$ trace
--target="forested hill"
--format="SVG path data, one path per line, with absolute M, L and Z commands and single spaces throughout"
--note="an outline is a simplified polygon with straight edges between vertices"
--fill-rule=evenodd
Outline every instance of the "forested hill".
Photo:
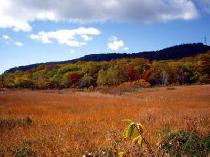
M 36 67 L 42 64 L 59 64 L 70 63 L 74 63 L 78 61 L 109 61 L 114 59 L 127 58 L 143 58 L 151 60 L 169 60 L 180 59 L 186 57 L 191 56 L 202 53 L 206 53 L 209 49 L 210 51 L 210 46 L 204 45 L 201 43 L 196 43 L 192 44 L 184 44 L 171 47 L 167 48 L 157 51 L 151 51 L 135 53 L 115 53 L 97 54 L 93 54 L 87 55 L 83 57 L 76 59 L 58 62 L 51 62 L 35 64 L 17 67 L 9 69 L 7 72 L 14 72 L 17 70 L 25 71 Z
M 143 52 L 128 54 L 124 53 L 122 54 L 118 53 L 100 54 L 93 54 L 87 55 L 78 59 L 75 60 L 79 61 L 109 61 L 114 59 L 127 58 L 143 58 L 151 60 L 164 60 L 179 59 L 190 56 L 195 55 L 201 53 L 206 53 L 209 49 L 210 51 L 210 46 L 204 45 L 201 43 L 197 43 L 195 44 L 187 44 L 179 45 L 167 48 L 157 51 L 151 51 Z

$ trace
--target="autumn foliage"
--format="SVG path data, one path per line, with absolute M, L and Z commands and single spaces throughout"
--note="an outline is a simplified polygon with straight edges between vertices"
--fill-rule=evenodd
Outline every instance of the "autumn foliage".
M 30 70 L 22 71 L 16 71 L 13 73 L 4 73 L 1 77 L 1 86 L 9 88 L 22 88 L 45 89 L 60 89 L 72 87 L 75 88 L 83 88 L 107 86 L 111 87 L 118 86 L 123 83 L 128 82 L 134 82 L 139 80 L 143 80 L 149 84 L 153 86 L 162 85 L 172 85 L 195 84 L 203 84 L 210 83 L 210 52 L 204 54 L 196 55 L 198 56 L 184 58 L 180 60 L 152 61 L 143 58 L 129 59 L 128 58 L 115 60 L 111 61 L 101 62 L 79 62 L 72 64 L 46 65 L 42 64 L 37 67 Z

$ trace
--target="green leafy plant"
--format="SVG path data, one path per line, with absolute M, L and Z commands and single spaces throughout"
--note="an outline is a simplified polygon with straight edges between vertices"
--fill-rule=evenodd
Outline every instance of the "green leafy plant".
M 133 144 L 138 144 L 136 145 L 143 146 L 141 145 L 145 144 L 148 151 L 150 157 L 155 157 L 155 154 L 151 146 L 147 140 L 146 139 L 144 135 L 144 129 L 142 124 L 140 123 L 133 122 L 132 120 L 128 119 L 122 121 L 129 123 L 127 124 L 129 125 L 125 128 L 124 133 L 124 138 L 127 139 L 131 140 Z M 123 152 L 119 152 L 118 155 L 119 157 L 123 156 Z
M 210 137 L 209 136 L 205 137 L 202 138 L 195 134 L 190 132 L 183 131 L 179 131 L 177 132 L 171 133 L 170 135 L 163 140 L 159 147 L 163 152 L 161 153 L 165 154 L 169 154 L 167 155 L 177 157 L 186 156 L 203 157 L 207 157 L 209 152 L 210 141 Z
M 14 156 L 19 157 L 35 157 L 36 155 L 36 154 L 33 150 L 28 142 L 23 142 L 21 146 L 15 149 L 14 154 Z

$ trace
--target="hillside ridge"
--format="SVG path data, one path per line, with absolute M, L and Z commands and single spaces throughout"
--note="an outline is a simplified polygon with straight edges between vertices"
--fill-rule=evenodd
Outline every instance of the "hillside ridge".
M 147 51 L 135 53 L 111 53 L 93 54 L 85 55 L 85 56 L 75 59 L 64 61 L 50 62 L 33 64 L 22 66 L 15 67 L 10 69 L 4 72 L 14 72 L 18 70 L 24 71 L 29 70 L 43 64 L 47 65 L 54 64 L 61 64 L 74 63 L 80 61 L 110 61 L 115 59 L 128 58 L 143 58 L 151 60 L 166 60 L 179 59 L 195 55 L 202 53 L 206 53 L 209 49 L 210 51 L 210 46 L 206 45 L 202 43 L 194 43 L 190 44 L 183 44 L 170 47 L 162 49 L 163 50 L 153 51 Z

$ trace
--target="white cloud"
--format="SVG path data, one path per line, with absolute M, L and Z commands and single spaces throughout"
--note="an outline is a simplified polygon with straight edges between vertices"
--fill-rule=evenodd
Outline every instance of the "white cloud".
M 80 28 L 74 29 L 65 29 L 59 30 L 52 32 L 39 32 L 38 34 L 34 34 L 30 35 L 30 38 L 36 40 L 40 41 L 43 43 L 48 44 L 53 43 L 53 40 L 55 40 L 60 44 L 67 45 L 71 47 L 78 47 L 86 45 L 88 41 L 92 40 L 93 36 L 96 36 L 101 34 L 100 30 L 97 29 L 92 27 L 87 28 L 81 27 Z
M 81 35 L 81 38 L 85 41 L 91 41 L 92 39 L 93 38 L 89 36 L 85 34 L 86 35 Z
M 23 43 L 22 43 L 18 41 L 16 41 L 9 36 L 7 35 L 2 35 L 2 39 L 4 39 L 5 43 L 8 45 L 12 44 L 20 47 L 23 46 Z
M 183 20 L 188 20 L 196 18 L 199 14 L 197 9 L 193 0 L 61 0 L 19 0 L 0 0 L 0 28 L 11 28 L 16 31 L 31 31 L 32 27 L 31 28 L 30 22 L 37 20 L 63 21 L 80 22 L 107 21 L 105 20 L 118 21 L 126 21 L 149 22 L 162 22 L 180 19 Z
M 129 48 L 127 47 L 125 47 L 125 45 L 123 41 L 119 39 L 115 36 L 113 36 L 109 41 L 107 45 L 109 49 L 114 50 L 112 51 L 123 50 L 129 50 Z
M 0 24 L 0 28 L 11 28 L 15 31 L 23 30 L 24 31 L 29 31 L 31 30 L 31 26 L 27 23 L 27 19 L 24 18 L 20 19 L 20 16 L 16 16 L 16 14 L 18 10 L 19 9 L 19 12 L 22 12 L 21 8 L 18 8 L 15 9 L 14 3 L 10 0 L 0 0 L 0 18 L 1 16 Z M 11 8 L 14 7 L 14 10 Z
M 9 40 L 11 38 L 7 35 L 2 35 L 2 38 L 6 40 Z
M 16 42 L 18 41 L 14 42 L 15 45 L 21 47 L 24 45 L 20 42 Z

